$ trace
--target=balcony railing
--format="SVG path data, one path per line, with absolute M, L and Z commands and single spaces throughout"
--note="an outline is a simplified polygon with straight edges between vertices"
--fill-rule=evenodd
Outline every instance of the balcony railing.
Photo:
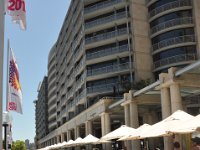
M 85 97 L 86 97 L 86 90 L 84 90 L 75 98 L 75 102 L 78 103 L 79 101 Z
M 89 53 L 87 54 L 86 59 L 89 60 L 102 57 L 115 54 L 120 53 L 127 51 L 128 51 L 128 45 L 123 45 L 121 46 L 108 48 L 97 52 Z
M 194 54 L 185 54 L 173 56 L 168 58 L 157 61 L 154 63 L 154 67 L 155 69 L 157 68 L 171 64 L 182 62 L 188 61 L 192 61 L 196 60 L 197 56 L 196 58 L 196 54 L 192 53 Z
M 193 19 L 191 17 L 187 17 L 185 18 L 179 18 L 170 20 L 162 23 L 155 26 L 151 29 L 151 33 L 153 34 L 162 30 L 172 27 L 180 25 L 191 24 L 193 23 Z
M 127 29 L 125 28 L 117 30 L 110 32 L 104 33 L 96 36 L 90 37 L 86 39 L 85 43 L 88 44 L 95 42 L 96 42 L 107 39 L 112 38 L 116 36 L 123 35 L 123 34 L 127 34 Z
M 123 18 L 126 16 L 126 12 L 121 12 L 116 14 L 115 14 L 102 18 L 89 22 L 85 24 L 85 27 L 86 29 L 91 28 L 95 26 L 96 26 L 110 22 L 116 20 Z
M 113 92 L 114 90 L 113 91 L 114 87 L 116 87 L 116 83 L 109 83 L 111 84 L 106 84 L 97 86 L 87 87 L 87 93 L 89 94 L 99 92 L 97 93 L 108 92 Z M 119 88 L 116 90 L 122 91 L 122 87 L 121 86 L 117 86 Z
M 75 101 L 74 100 L 72 101 L 71 102 L 67 104 L 66 109 L 69 111 L 74 105 L 75 107 Z
M 150 18 L 158 14 L 168 10 L 180 7 L 189 6 L 191 6 L 191 1 L 189 0 L 179 0 L 177 1 L 176 1 L 168 3 L 156 8 L 149 13 Z
M 125 0 L 107 0 L 109 1 L 105 1 L 101 3 L 99 3 L 90 7 L 85 8 L 84 11 L 85 14 L 93 12 L 106 7 L 113 6 L 115 4 L 123 2 Z
M 125 64 L 113 65 L 104 67 L 96 69 L 94 69 L 90 71 L 87 72 L 88 77 L 89 76 L 93 76 L 107 73 L 111 73 L 112 71 L 112 73 L 121 71 L 126 70 L 128 70 L 130 67 L 130 63 L 123 63 Z
M 195 42 L 195 38 L 194 35 L 184 35 L 186 36 L 181 36 L 173 38 L 167 39 L 155 44 L 152 46 L 153 50 L 154 51 L 158 50 L 162 48 L 175 45 L 189 42 Z

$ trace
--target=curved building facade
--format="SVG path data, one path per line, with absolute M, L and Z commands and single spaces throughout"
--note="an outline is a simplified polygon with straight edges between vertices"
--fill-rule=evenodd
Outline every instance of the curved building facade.
M 195 19 L 195 13 L 199 13 L 194 9 L 195 0 L 149 0 L 147 4 L 149 13 L 150 35 L 151 40 L 152 44 L 152 52 L 154 68 L 154 72 L 156 76 L 161 72 L 165 72 L 168 68 L 173 66 L 182 67 L 191 63 L 195 61 L 198 57 L 198 46 L 196 33 L 196 29 L 198 25 Z

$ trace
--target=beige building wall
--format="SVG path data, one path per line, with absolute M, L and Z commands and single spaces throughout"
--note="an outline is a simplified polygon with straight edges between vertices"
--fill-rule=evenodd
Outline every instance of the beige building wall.
M 149 30 L 148 15 L 148 11 L 147 9 L 145 0 L 130 0 L 130 10 L 132 26 L 132 42 L 134 57 L 133 59 L 135 72 L 135 80 L 136 82 L 141 80 L 144 79 L 153 78 L 152 69 L 152 64 L 151 47 L 151 43 L 149 35 Z
M 200 0 L 193 0 L 193 9 L 194 7 L 193 11 L 194 15 L 195 31 L 196 35 L 194 36 L 196 36 L 197 48 L 197 55 L 199 60 L 200 56 Z

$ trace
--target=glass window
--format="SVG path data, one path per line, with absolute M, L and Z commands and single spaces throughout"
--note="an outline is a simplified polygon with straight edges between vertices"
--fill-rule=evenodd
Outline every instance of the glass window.
M 152 44 L 155 44 L 160 42 L 164 40 L 176 37 L 187 35 L 193 35 L 194 33 L 194 29 L 192 28 L 188 28 L 184 29 L 180 29 L 174 30 L 161 34 L 157 36 L 152 39 Z
M 196 46 L 188 46 L 184 47 L 180 47 L 172 49 L 165 51 L 159 53 L 154 55 L 153 57 L 154 63 L 155 61 L 159 61 L 159 60 L 174 56 L 184 54 L 192 54 L 196 53 Z

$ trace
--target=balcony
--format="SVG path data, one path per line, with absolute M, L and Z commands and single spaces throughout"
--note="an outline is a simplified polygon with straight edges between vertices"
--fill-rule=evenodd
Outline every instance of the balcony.
M 90 7 L 88 7 L 84 9 L 84 13 L 87 14 L 98 10 L 103 8 L 115 5 L 115 4 L 123 2 L 125 0 L 108 0 L 110 1 L 105 1 L 101 3 L 99 3 Z
M 74 100 L 72 101 L 71 102 L 67 104 L 66 109 L 68 112 L 76 110 L 75 109 L 75 101 Z
M 112 38 L 118 36 L 123 35 L 128 33 L 126 28 L 124 28 L 122 29 L 117 30 L 110 32 L 104 33 L 99 35 L 87 38 L 86 39 L 85 43 L 88 44 L 95 42 L 102 41 L 103 40 Z
M 166 48 L 170 48 L 175 46 L 176 45 L 184 44 L 193 43 L 195 42 L 195 38 L 194 35 L 184 35 L 186 36 L 181 36 L 173 38 L 167 39 L 153 45 L 152 47 L 153 51 L 160 50 Z
M 124 52 L 127 51 L 128 51 L 128 45 L 121 45 L 123 46 L 108 48 L 97 52 L 89 53 L 87 54 L 86 59 L 88 60 L 104 57 L 110 55 L 111 55 Z
M 163 5 L 154 9 L 155 10 L 150 11 L 149 16 L 151 18 L 157 15 L 158 14 L 162 13 L 169 10 L 175 9 L 180 7 L 191 6 L 191 1 L 189 0 L 179 0 L 177 1 L 171 2 Z
M 84 43 L 82 42 L 80 46 L 76 52 L 75 51 L 74 58 L 75 62 L 81 57 L 84 51 Z
M 185 25 L 189 24 L 193 24 L 193 19 L 191 17 L 187 17 L 185 18 L 179 18 L 170 20 L 162 23 L 155 26 L 151 29 L 151 34 L 157 33 L 158 32 L 162 30 L 167 30 L 165 29 L 171 28 L 177 26 Z
M 88 87 L 87 89 L 87 93 L 89 94 L 96 93 L 108 93 L 113 92 L 114 85 L 116 88 L 116 83 L 111 83 L 109 84 L 105 84 L 97 86 Z M 122 91 L 122 87 L 121 86 L 117 88 L 119 89 L 116 90 Z
M 71 98 L 72 97 L 73 97 L 74 92 L 73 87 L 67 92 L 67 99 Z
M 75 99 L 75 103 L 77 104 L 81 104 L 79 102 L 85 98 L 86 96 L 86 90 L 83 90 Z
M 76 81 L 76 88 L 75 89 L 77 90 L 81 87 L 85 80 L 85 73 L 79 78 L 80 79 Z
M 85 58 L 84 56 L 78 65 L 77 65 L 74 72 L 76 72 L 73 74 L 77 75 L 80 71 L 81 72 L 83 68 L 85 65 Z
M 185 54 L 173 56 L 165 59 L 161 59 L 161 60 L 155 62 L 154 64 L 154 68 L 156 69 L 160 67 L 166 66 L 172 64 L 184 62 L 191 61 L 195 61 L 197 58 L 196 54 L 192 53 L 194 54 Z
M 96 69 L 94 69 L 90 71 L 87 72 L 88 77 L 89 76 L 93 76 L 109 73 L 114 73 L 122 71 L 127 70 L 130 68 L 130 63 L 123 63 L 125 64 L 113 65 L 112 65 Z
M 116 20 L 126 17 L 126 12 L 123 12 L 119 13 L 112 15 L 102 18 L 89 22 L 85 24 L 85 28 L 87 29 L 100 25 L 111 22 L 115 20 Z

